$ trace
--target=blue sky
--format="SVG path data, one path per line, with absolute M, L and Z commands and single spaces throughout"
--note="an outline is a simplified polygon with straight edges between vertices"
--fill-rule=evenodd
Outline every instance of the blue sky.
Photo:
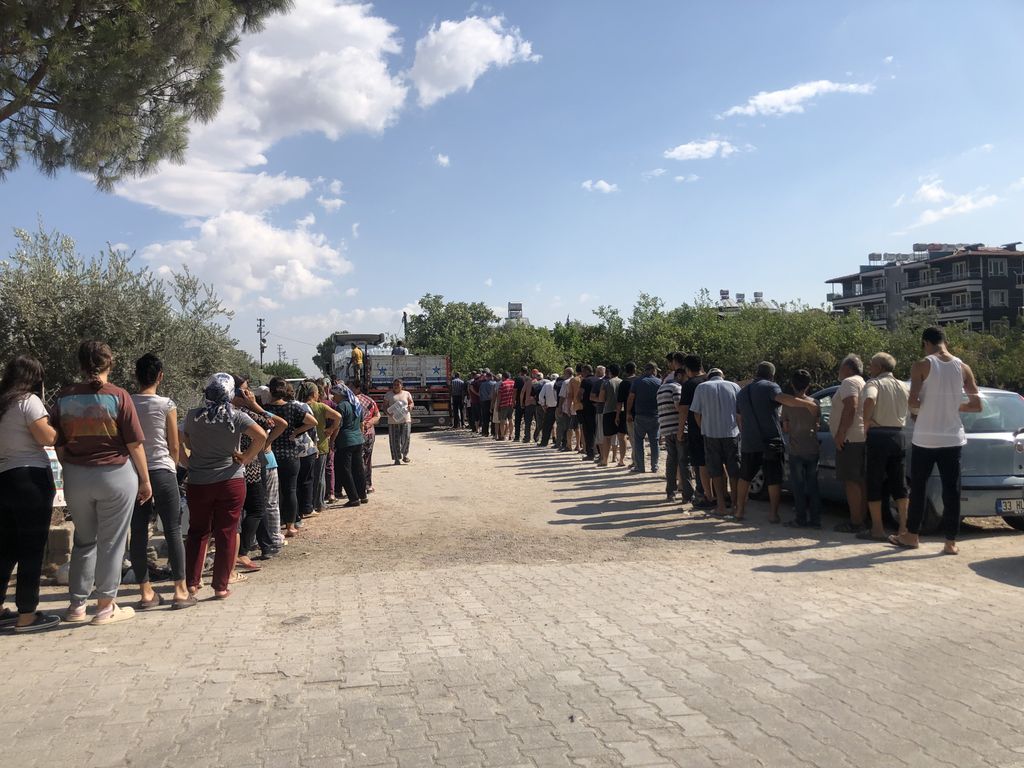
M 1024 6 L 1014 2 L 537 2 L 469 3 L 385 0 L 371 6 L 327 0 L 297 0 L 295 10 L 243 44 L 239 61 L 227 72 L 228 97 L 217 121 L 194 132 L 188 163 L 105 195 L 74 173 L 45 178 L 27 165 L 0 186 L 3 230 L 44 222 L 73 236 L 87 254 L 109 242 L 123 245 L 156 270 L 186 263 L 215 286 L 237 313 L 232 329 L 247 350 L 256 351 L 255 317 L 267 317 L 272 350 L 280 343 L 308 369 L 313 345 L 331 330 L 398 330 L 402 313 L 426 292 L 499 306 L 520 300 L 533 323 L 587 317 L 601 303 L 629 310 L 639 292 L 655 293 L 674 307 L 706 288 L 821 304 L 827 278 L 854 270 L 869 251 L 908 251 L 913 242 L 1005 242 L 1022 239 L 1024 75 L 1017 56 Z

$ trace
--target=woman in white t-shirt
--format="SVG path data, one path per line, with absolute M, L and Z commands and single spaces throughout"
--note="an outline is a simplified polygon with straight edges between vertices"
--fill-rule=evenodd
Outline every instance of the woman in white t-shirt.
M 175 590 L 171 609 L 189 608 L 196 604 L 195 598 L 190 596 L 186 585 L 184 548 L 181 527 L 181 503 L 176 471 L 180 442 L 177 424 L 177 411 L 175 401 L 156 393 L 164 378 L 162 361 L 154 354 L 148 353 L 136 360 L 135 369 L 140 391 L 132 397 L 145 436 L 143 444 L 147 460 L 148 473 L 153 492 L 152 497 L 143 504 L 136 503 L 132 518 L 129 554 L 135 579 L 140 589 L 140 600 L 135 610 L 145 610 L 159 607 L 165 601 L 152 587 L 148 570 L 149 525 L 154 512 L 159 516 L 167 545 L 167 555 Z
M 44 447 L 54 443 L 57 433 L 50 423 L 47 411 L 37 393 L 42 392 L 43 366 L 31 357 L 19 356 L 7 364 L 0 386 L 0 608 L 4 600 L 13 568 L 17 566 L 16 613 L 4 608 L 0 612 L 0 626 L 13 626 L 16 633 L 36 631 L 59 625 L 59 616 L 37 612 L 41 571 L 53 508 L 55 490 L 50 461 Z

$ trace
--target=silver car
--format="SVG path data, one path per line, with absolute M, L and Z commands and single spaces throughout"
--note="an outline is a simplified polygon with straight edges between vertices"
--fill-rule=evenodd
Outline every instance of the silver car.
M 962 454 L 961 517 L 1000 516 L 1015 529 L 1024 531 L 1024 397 L 1016 393 L 992 388 L 981 388 L 982 412 L 961 414 L 968 440 Z M 819 429 L 820 454 L 818 476 L 822 498 L 842 503 L 846 502 L 844 484 L 835 477 L 836 450 L 829 426 L 833 398 L 839 386 L 832 386 L 813 394 L 821 406 L 821 422 Z M 937 470 L 928 481 L 926 510 L 922 533 L 934 533 L 941 528 L 943 506 L 940 481 Z M 907 466 L 909 473 L 912 427 L 911 421 L 903 431 L 908 453 Z M 760 496 L 765 491 L 761 473 L 751 484 L 751 492 Z

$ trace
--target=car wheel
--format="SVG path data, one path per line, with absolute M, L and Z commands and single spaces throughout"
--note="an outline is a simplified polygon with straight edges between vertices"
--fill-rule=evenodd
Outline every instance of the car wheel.
M 749 497 L 759 500 L 763 500 L 768 498 L 768 493 L 763 469 L 760 469 L 750 483 L 749 492 Z
M 1016 516 L 1004 516 L 1002 519 L 1011 527 L 1019 531 L 1024 531 L 1024 517 Z

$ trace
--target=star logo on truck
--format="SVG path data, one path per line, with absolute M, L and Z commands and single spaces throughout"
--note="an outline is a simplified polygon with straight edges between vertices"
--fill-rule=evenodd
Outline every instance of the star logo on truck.
M 379 375 L 383 376 L 387 375 L 387 368 L 383 365 L 378 368 Z
M 441 369 L 438 367 L 434 367 L 433 369 L 433 373 L 436 375 L 438 375 L 441 373 Z

